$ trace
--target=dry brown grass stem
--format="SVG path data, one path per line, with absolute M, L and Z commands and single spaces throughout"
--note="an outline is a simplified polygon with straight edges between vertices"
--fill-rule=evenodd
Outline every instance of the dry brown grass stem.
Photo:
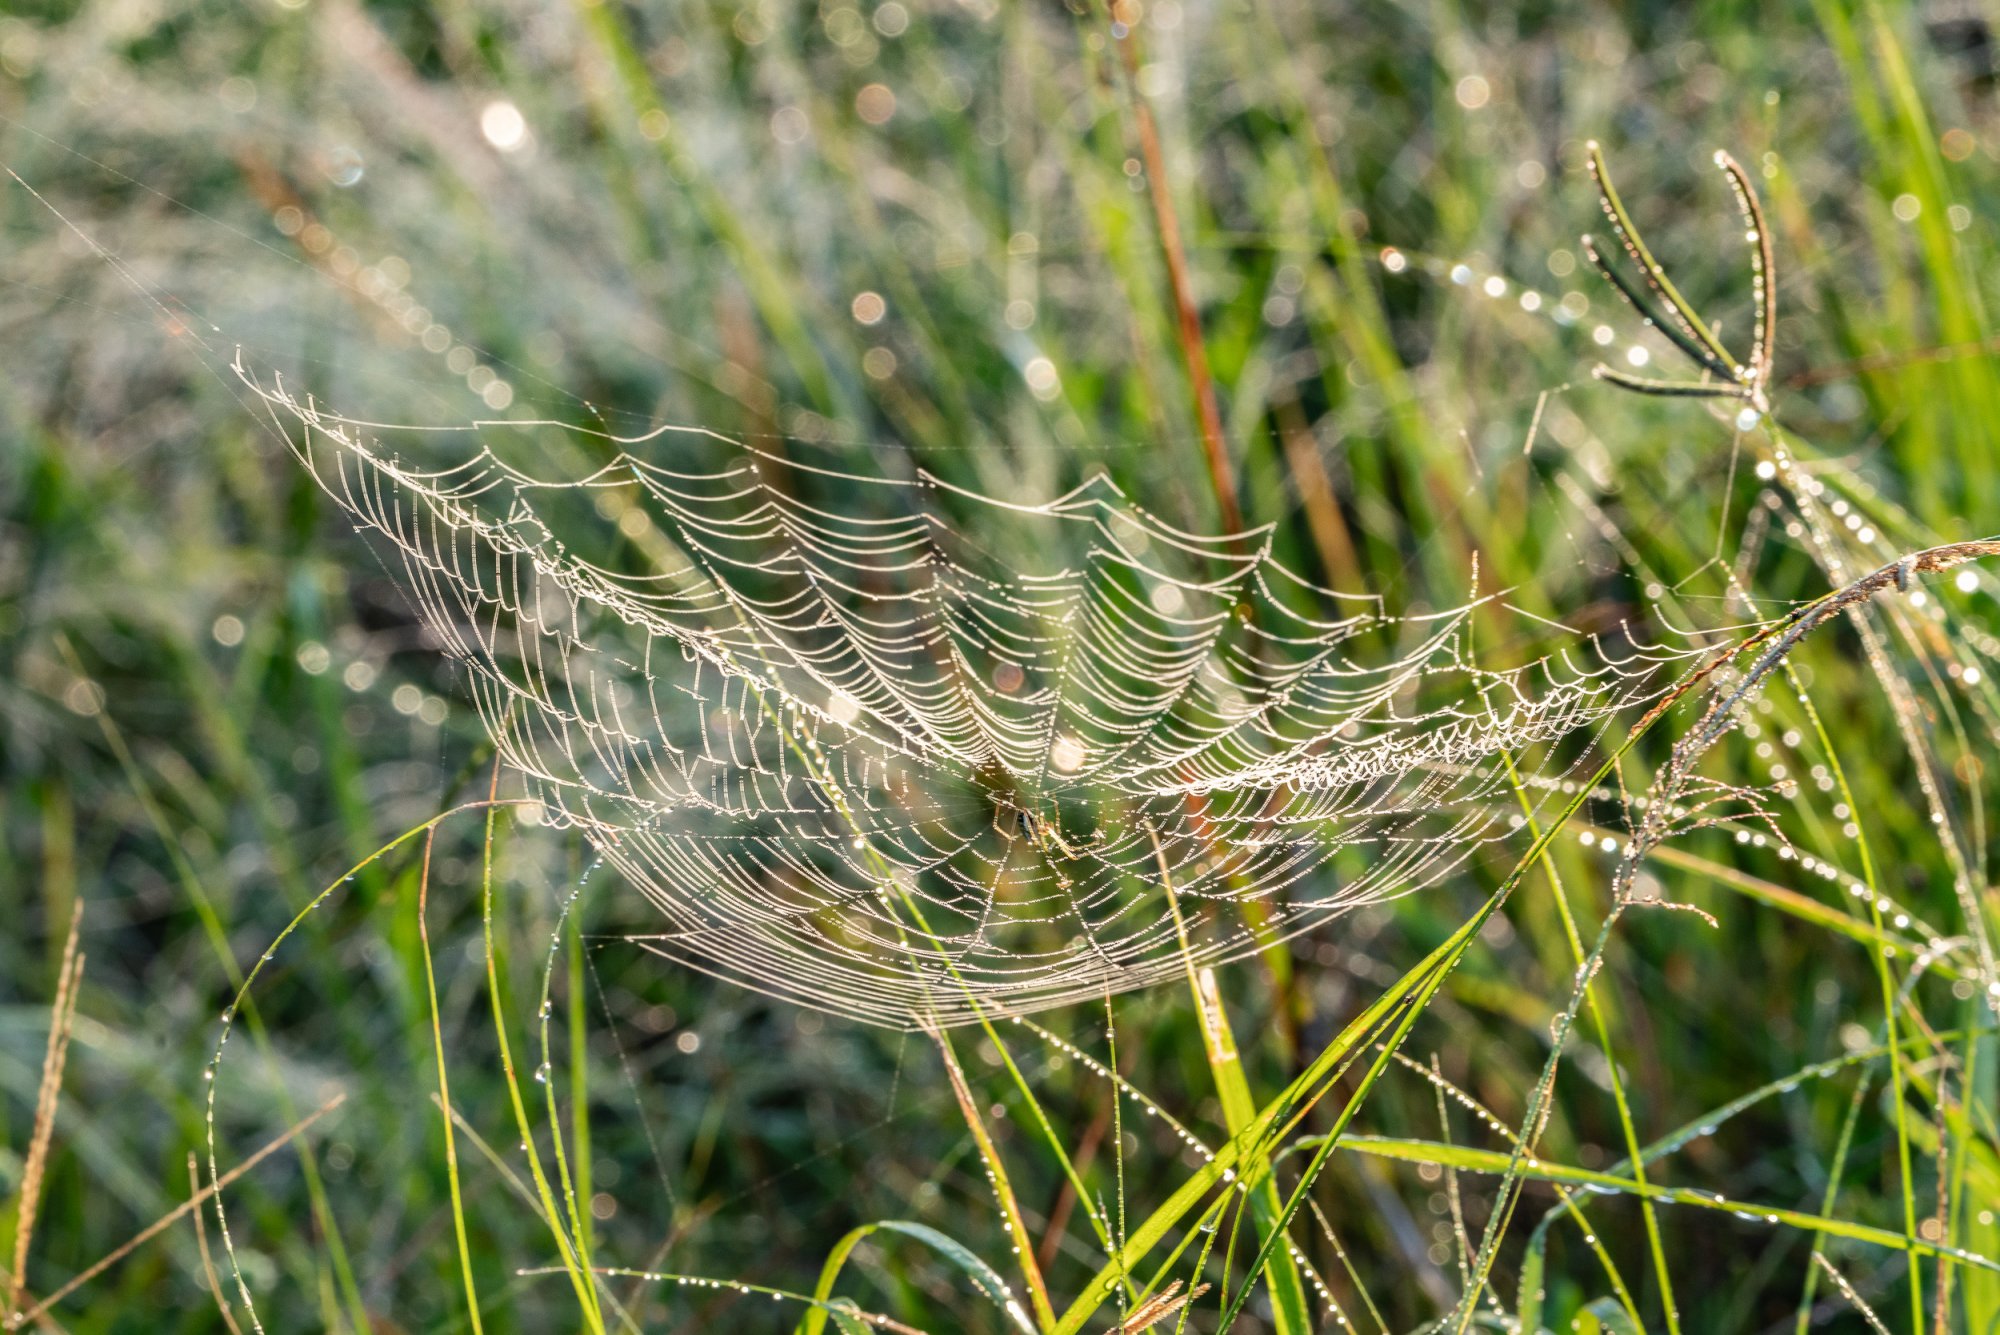
M 1890 1335 L 1888 1329 L 1874 1311 L 1847 1279 L 1832 1264 L 1823 1252 L 1814 1251 L 1813 1259 L 1831 1279 L 1841 1294 L 1866 1321 L 1870 1329 L 1878 1335 Z
M 1038 1261 L 1045 1271 L 1054 1267 L 1072 1214 L 1078 1199 L 1074 1180 L 1066 1175 L 1047 1214 L 1047 1221 L 1037 1253 Z M 1089 1171 L 1112 1123 L 1112 1101 L 1107 1100 L 1098 1106 L 1079 1143 L 1072 1161 L 1078 1178 Z
M 997 1150 L 949 1041 L 942 1030 L 927 1029 L 938 1050 L 963 1117 L 985 1164 L 1009 1231 L 1013 1236 L 1025 1282 L 1028 1286 L 1036 1315 L 1046 1324 L 1053 1324 L 1053 1311 L 1036 1251 L 1027 1232 L 1026 1224 Z
M 1224 531 L 1233 536 L 1240 535 L 1245 525 L 1186 259 L 1186 254 L 1155 119 L 1139 84 L 1140 64 L 1134 14 L 1121 19 L 1121 11 L 1130 8 L 1119 0 L 1112 0 L 1111 15 L 1117 45 L 1130 89 L 1136 131 L 1175 309 L 1176 331 L 1200 427 L 1205 458 Z
M 35 1118 L 21 1178 L 14 1253 L 7 1307 L 9 1326 L 17 1328 L 29 1319 L 20 1313 L 25 1290 L 25 1273 L 52 1139 L 66 1057 L 73 1030 L 76 1003 L 84 960 L 78 949 L 83 901 L 75 901 L 58 972 L 56 989 L 51 1008 L 51 1024 L 37 1096 Z
M 1333 480 L 1320 453 L 1319 442 L 1308 423 L 1296 394 L 1278 398 L 1273 407 L 1286 459 L 1296 485 L 1299 501 L 1331 587 L 1355 589 L 1366 587 L 1360 561 L 1336 495 Z
M 1818 385 L 1917 366 L 1944 363 L 1964 359 L 2000 355 L 2000 335 L 1979 340 L 1921 348 L 1881 352 L 1842 362 L 1804 369 L 1784 378 L 1783 386 L 1793 389 L 1811 388 Z
M 1117 1328 L 1117 1335 L 1135 1335 L 1156 1325 L 1207 1293 L 1212 1286 L 1204 1282 L 1186 1294 L 1179 1293 L 1183 1282 L 1176 1278 L 1167 1288 L 1144 1303 Z
M 243 1335 L 223 1290 L 219 1274 L 214 1265 L 203 1213 L 198 1208 L 193 1210 L 198 1250 L 205 1278 L 218 1312 L 231 1335 Z M 190 1185 L 190 1203 L 198 1202 L 203 1196 L 198 1157 L 192 1150 L 187 1157 Z
M 64 1299 L 90 1282 L 177 1221 L 195 1210 L 287 1144 L 301 1136 L 310 1126 L 345 1102 L 346 1092 L 337 1094 L 275 1137 L 214 1183 L 198 1189 L 195 1194 L 50 1294 L 29 1310 L 10 1320 L 17 1325 L 38 1319 Z

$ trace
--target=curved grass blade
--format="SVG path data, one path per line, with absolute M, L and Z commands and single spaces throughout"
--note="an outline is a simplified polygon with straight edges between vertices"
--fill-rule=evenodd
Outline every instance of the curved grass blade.
M 999 1308 L 1023 1331 L 1035 1332 L 1034 1324 L 1010 1293 L 1004 1280 L 992 1267 L 957 1240 L 923 1223 L 901 1220 L 882 1220 L 856 1227 L 838 1240 L 828 1255 L 810 1301 L 814 1305 L 798 1326 L 799 1335 L 823 1335 L 828 1316 L 832 1313 L 831 1288 L 855 1247 L 864 1239 L 878 1232 L 895 1233 L 921 1242 L 951 1262 L 966 1275 L 978 1293 Z
M 1907 1234 L 1808 1212 L 1746 1202 L 1699 1190 L 1640 1183 L 1611 1173 L 1536 1160 L 1521 1160 L 1514 1170 L 1520 1178 L 1580 1187 L 1601 1194 L 1625 1194 L 1663 1202 L 1727 1212 L 1741 1218 L 1789 1226 L 1924 1257 L 1948 1258 L 1974 1268 L 2000 1274 L 2000 1261 Z M 1424 1140 L 1349 1134 L 1339 1139 L 1342 1148 L 1415 1163 L 1434 1163 L 1464 1171 L 1501 1175 L 1510 1171 L 1511 1154 Z M 1302 1143 L 1321 1143 L 1329 1137 L 1313 1137 Z

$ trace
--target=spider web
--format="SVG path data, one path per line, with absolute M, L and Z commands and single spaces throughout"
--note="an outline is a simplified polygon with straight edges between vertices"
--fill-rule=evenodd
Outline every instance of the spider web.
M 904 479 L 839 473 L 675 427 L 627 441 L 588 476 L 550 482 L 505 463 L 486 434 L 468 459 L 437 471 L 407 464 L 366 425 L 257 379 L 236 366 L 322 489 L 393 553 L 425 624 L 466 671 L 470 694 L 500 754 L 555 824 L 574 827 L 657 908 L 662 927 L 630 938 L 658 954 L 775 996 L 883 1025 L 950 1024 L 1099 997 L 1252 953 L 1342 913 L 1429 885 L 1520 824 L 1514 781 L 1552 790 L 1613 712 L 1658 695 L 1690 652 L 1617 635 L 1571 636 L 1560 652 L 1502 672 L 1478 666 L 1467 646 L 1474 604 L 1426 615 L 1389 615 L 1377 599 L 1315 588 L 1271 557 L 1264 530 L 1214 539 L 1176 530 L 1132 504 L 1103 476 L 1042 505 L 1002 502 L 921 472 Z M 710 471 L 677 471 L 639 457 L 675 442 L 692 454 L 726 445 L 733 461 Z

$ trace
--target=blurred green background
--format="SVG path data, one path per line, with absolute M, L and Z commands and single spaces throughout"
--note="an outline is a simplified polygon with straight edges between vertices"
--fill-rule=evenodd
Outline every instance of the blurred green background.
M 1603 225 L 1582 161 L 1597 138 L 1663 265 L 1739 347 L 1754 310 L 1742 227 L 1711 154 L 1731 150 L 1764 190 L 1779 262 L 1776 417 L 1885 554 L 2000 528 L 2000 386 L 1983 351 L 1996 282 L 1996 42 L 1975 4 L 1416 4 L 1155 0 L 1119 12 L 1044 0 L 615 4 L 7 0 L 0 22 L 0 343 L 0 1203 L 12 1238 L 64 928 L 80 900 L 87 971 L 25 1285 L 46 1294 L 187 1196 L 186 1155 L 203 1144 L 204 1068 L 235 979 L 312 896 L 389 838 L 486 788 L 486 739 L 384 564 L 305 477 L 229 370 L 234 357 L 356 417 L 430 425 L 542 417 L 632 433 L 664 421 L 781 442 L 799 461 L 900 474 L 917 467 L 1006 498 L 1046 499 L 1101 470 L 1171 524 L 1219 526 L 1161 241 L 1156 185 L 1177 218 L 1242 508 L 1294 569 L 1407 606 L 1456 604 L 1473 582 L 1586 630 L 1649 614 L 1709 628 L 1782 606 L 1825 589 L 1724 413 L 1593 383 L 1599 357 L 1672 373 L 1673 355 L 1583 264 L 1577 234 Z M 620 944 L 633 893 L 599 871 L 555 947 L 559 1079 L 603 1261 L 808 1291 L 832 1240 L 868 1219 L 923 1220 L 1013 1275 L 985 1175 L 929 1043 L 770 1003 Z M 230 1188 L 235 1245 L 270 1329 L 463 1330 L 409 845 L 341 889 L 275 960 L 256 994 L 267 1040 L 238 1035 L 217 1094 L 224 1168 L 338 1091 L 347 1098 L 309 1137 Z M 1640 913 L 1621 926 L 1603 987 L 1642 1140 L 1812 1063 L 1873 1042 L 1882 1017 L 1868 951 L 1685 868 L 1657 868 L 1667 892 L 1717 916 Z M 1253 1085 L 1267 1092 L 1483 899 L 1504 865 L 1345 919 L 1223 979 Z M 1798 844 L 1835 858 L 1846 820 L 1865 821 L 1892 896 L 1947 935 L 1965 928 L 1917 767 L 1852 634 L 1799 659 L 1856 786 L 1852 813 L 1820 791 L 1775 803 Z M 1899 1158 L 1879 1076 L 1859 1104 L 1850 1077 L 1777 1094 L 1665 1160 L 1663 1180 L 1816 1213 L 1850 1104 L 1860 1108 L 1835 1214 L 1901 1231 Z M 1548 887 L 1531 884 L 1455 975 L 1408 1049 L 1508 1118 L 1520 1115 L 1574 967 Z M 1339 1155 L 1314 1193 L 1346 1260 L 1317 1224 L 1294 1233 L 1361 1329 L 1417 1330 L 1461 1287 L 1448 1193 L 1413 1165 Z M 477 816 L 442 827 L 428 900 L 454 1101 L 505 1164 L 515 1145 L 483 982 Z M 1790 1330 L 1811 1263 L 1807 1233 L 1671 1207 L 1659 1215 L 1685 1330 Z M 488 1330 L 576 1328 L 546 1232 L 492 1161 L 461 1138 L 467 1213 Z M 1958 618 L 1907 671 L 1959 703 L 1923 715 L 1982 894 L 1991 685 L 1943 668 L 1989 651 L 1992 583 L 1940 588 Z M 590 857 L 572 836 L 507 825 L 497 854 L 498 937 L 522 1051 L 559 907 Z M 66 1331 L 223 1330 L 185 1219 L 60 1304 Z M 1123 1073 L 1213 1144 L 1227 1137 L 1186 995 L 1167 988 L 1117 1003 Z M 842 1283 L 866 1307 L 933 1331 L 1002 1328 L 954 1266 L 916 1245 L 866 1243 Z M 615 1292 L 646 1330 L 786 1329 L 799 1310 L 734 1293 L 622 1279 Z M 1029 1077 L 1108 1201 L 1108 1087 L 1050 1044 L 1027 1044 Z M 990 1049 L 960 1045 L 1036 1229 L 1072 1211 Z M 1595 1167 L 1623 1153 L 1602 1054 L 1583 1046 L 1562 1069 L 1547 1155 Z M 1136 1218 L 1184 1175 L 1181 1142 L 1126 1109 L 1124 1188 Z M 1581 1233 L 1557 1229 L 1548 1252 L 1549 1328 L 1610 1291 Z M 1591 1210 L 1643 1313 L 1660 1311 L 1636 1207 L 1605 1196 Z M 1438 1136 L 1437 1091 L 1404 1072 L 1370 1097 L 1361 1130 Z M 1710 863 L 1833 899 L 1777 856 L 1719 833 L 1689 843 Z M 1900 1253 L 1833 1251 L 1860 1291 L 1908 1325 Z M 1609 862 L 1569 839 L 1556 857 L 1588 933 L 1603 913 Z M 1103 1259 L 1074 1220 L 1042 1249 L 1052 1288 L 1070 1296 Z M 1481 650 L 1516 657 L 1546 633 L 1495 613 Z M 1771 741 L 1727 746 L 1732 778 L 1773 784 Z M 1977 1137 L 1992 1138 L 1992 1054 L 1967 1093 Z M 1101 1007 L 1048 1022 L 1102 1056 Z M 1992 1253 L 1974 1182 L 1953 1240 Z M 1812 1320 L 1858 1332 L 1863 1319 L 1822 1285 Z M 1939 1026 L 1983 1022 L 1933 978 Z M 1157 123 L 1163 181 L 1148 163 L 1139 109 Z M 1511 1303 L 1522 1237 L 1499 1268 Z

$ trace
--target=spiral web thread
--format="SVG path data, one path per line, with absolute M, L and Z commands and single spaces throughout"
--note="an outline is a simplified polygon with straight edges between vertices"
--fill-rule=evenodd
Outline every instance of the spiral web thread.
M 674 454 L 672 428 L 632 442 L 586 478 L 548 482 L 506 465 L 489 444 L 439 472 L 405 465 L 365 426 L 255 378 L 238 366 L 305 466 L 355 523 L 391 551 L 431 633 L 460 664 L 493 742 L 555 824 L 575 827 L 659 910 L 662 928 L 631 937 L 646 949 L 763 992 L 882 1025 L 951 1024 L 1131 990 L 1199 965 L 1239 958 L 1346 911 L 1427 886 L 1521 823 L 1512 782 L 1556 787 L 1612 712 L 1658 696 L 1691 651 L 1618 635 L 1571 636 L 1562 651 L 1505 672 L 1478 667 L 1467 648 L 1471 606 L 1408 618 L 1308 584 L 1270 557 L 1263 530 L 1224 540 L 1178 532 L 1137 509 L 1101 477 L 1040 506 L 992 500 L 922 473 L 905 480 L 841 475 L 740 445 L 732 467 L 678 472 L 638 456 Z M 633 536 L 655 570 L 637 575 L 584 557 Z M 980 553 L 965 531 L 1006 532 L 1006 560 Z M 584 539 L 558 538 L 564 515 L 583 519 Z M 712 450 L 721 438 L 690 431 L 684 442 Z M 830 488 L 838 511 L 802 498 Z

